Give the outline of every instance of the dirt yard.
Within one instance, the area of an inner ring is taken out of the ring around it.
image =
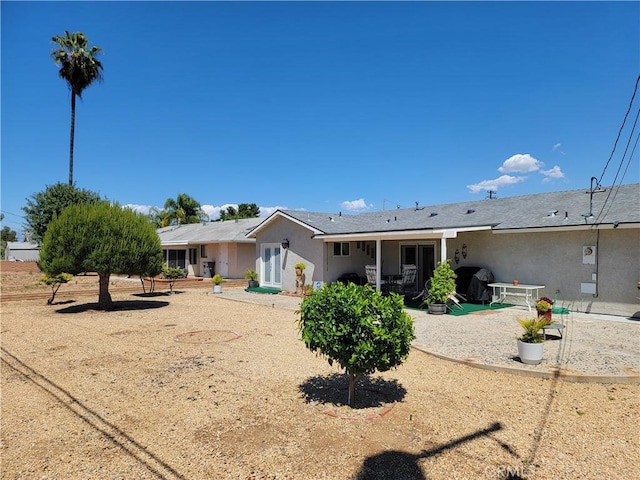
[[[299,340],[294,311],[224,300],[210,293],[210,287],[185,289],[174,295],[143,296],[140,283],[114,282],[111,292],[118,308],[108,312],[96,311],[97,277],[86,277],[61,288],[56,305],[47,306],[45,297],[16,301],[16,294],[47,290],[36,285],[38,273],[1,271],[2,479],[362,479],[640,479],[639,386],[566,383],[481,370],[441,360],[415,350],[400,368],[359,382],[357,409],[345,407],[347,383],[341,372],[307,350]]]

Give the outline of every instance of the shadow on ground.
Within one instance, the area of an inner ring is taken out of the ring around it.
[[[398,381],[366,376],[357,379],[355,395],[355,409],[377,407],[402,400],[406,394],[406,390]],[[330,403],[339,406],[348,406],[348,398],[349,378],[347,374],[335,374],[327,376],[313,376],[298,386],[306,402]]]
[[[134,296],[144,298],[165,297],[170,297],[173,293],[166,291],[168,292],[156,292],[136,293],[132,295]],[[174,291],[173,294],[176,294],[184,293],[184,291]]]
[[[127,301],[114,301],[109,309],[105,309],[100,307],[98,303],[91,303],[72,306],[56,310],[57,313],[67,314],[82,313],[89,311],[100,311],[104,312],[109,311],[119,311],[142,310],[161,308],[169,305],[169,302],[165,301],[155,301],[133,300]]]
[[[519,457],[510,446],[499,441],[492,434],[504,428],[498,421],[486,428],[458,438],[449,442],[415,454],[403,451],[392,450],[368,457],[364,461],[358,473],[354,478],[358,480],[380,480],[385,479],[392,480],[423,480],[427,479],[420,465],[421,460],[435,456],[447,450],[456,448],[468,442],[488,436],[499,443],[500,447],[510,452],[518,464]],[[507,471],[505,476],[498,473],[497,478],[508,480],[522,480],[523,478],[517,470],[523,471],[524,469],[514,469],[514,472]]]

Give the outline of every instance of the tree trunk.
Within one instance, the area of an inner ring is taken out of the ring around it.
[[[71,117],[70,140],[70,145],[69,168],[69,185],[73,185],[73,163],[74,145],[75,123],[75,116],[76,94],[72,90],[71,95]]]
[[[112,299],[110,294],[108,290],[109,284],[110,274],[99,273],[99,297],[98,304],[99,308],[104,309],[109,309],[112,305]]]
[[[349,377],[349,387],[348,400],[349,406],[353,408],[355,405],[355,389],[356,383],[358,376],[352,373],[348,373]]]

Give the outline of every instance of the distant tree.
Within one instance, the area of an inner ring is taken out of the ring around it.
[[[198,223],[202,221],[208,220],[208,216],[202,209],[200,203],[188,195],[180,192],[175,200],[171,198],[167,199],[164,206],[164,209],[161,213],[161,227],[168,226],[174,223],[181,224],[187,224]]]
[[[7,226],[4,226],[0,231],[0,258],[5,260],[5,253],[6,247],[8,242],[12,242],[16,241],[17,237],[17,232],[11,229]]]
[[[170,290],[170,294],[173,294],[173,288],[176,280],[185,276],[185,272],[182,269],[178,268],[169,267],[165,266],[162,271],[162,276],[169,281]]]
[[[93,203],[101,200],[100,195],[89,190],[78,189],[74,186],[59,182],[55,184],[47,186],[44,191],[33,194],[27,201],[27,206],[21,209],[25,212],[26,230],[29,238],[33,243],[41,244],[48,226],[54,217],[58,215],[67,207],[71,205]]]
[[[111,308],[112,300],[108,289],[110,274],[143,275],[156,276],[162,271],[163,263],[162,251],[159,238],[153,226],[149,224],[144,215],[104,202],[90,204],[69,206],[52,222],[46,232],[40,253],[40,266],[46,275],[53,276],[63,272],[74,274],[85,272],[97,272],[99,276],[99,307],[105,309]]]
[[[46,275],[41,278],[40,282],[51,287],[52,289],[52,293],[51,297],[47,301],[47,305],[52,305],[56,295],[58,291],[62,284],[68,283],[73,277],[73,275],[66,273],[62,273],[52,276]]]
[[[226,210],[220,210],[220,221],[236,219],[255,218],[260,217],[259,207],[254,203],[249,204],[243,203],[238,205],[237,211],[234,206],[228,206]]]
[[[161,228],[162,226],[163,214],[163,210],[156,207],[152,207],[149,212],[146,216],[149,222],[156,228]]]
[[[89,43],[84,33],[80,32],[71,33],[65,30],[65,36],[52,36],[52,40],[58,47],[51,52],[51,56],[56,64],[60,67],[59,76],[66,81],[71,92],[71,117],[70,140],[69,175],[68,184],[73,186],[73,164],[76,96],[81,98],[82,92],[96,80],[101,80],[103,67],[97,56],[102,50],[96,46],[89,48]]]
[[[404,311],[404,301],[402,296],[394,294],[383,296],[381,292],[367,285],[361,286],[350,283],[346,285],[338,282],[311,292],[310,296],[305,296],[301,304],[299,324],[302,340],[310,350],[326,356],[331,366],[335,360],[345,370],[349,377],[349,393],[348,402],[353,407],[355,403],[355,385],[358,378],[363,375],[369,375],[377,371],[386,371],[402,363],[409,353],[411,343],[415,337],[412,318]]]

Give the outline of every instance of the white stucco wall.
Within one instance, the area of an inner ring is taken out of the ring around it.
[[[492,271],[497,282],[511,282],[516,279],[523,284],[535,284],[546,285],[541,294],[553,298],[556,292],[562,306],[566,306],[574,311],[630,316],[640,309],[637,284],[640,279],[640,242],[638,229],[616,229],[531,233],[510,233],[500,234],[484,232],[461,234],[447,243],[451,258],[456,248],[461,249],[463,244],[467,245],[467,259],[461,259],[459,264],[452,263],[453,268],[465,265],[484,267]],[[583,264],[583,246],[597,245],[597,265]],[[597,295],[581,293],[581,283],[596,283]],[[598,280],[591,280],[594,273]],[[515,304],[520,302],[510,298]]]

